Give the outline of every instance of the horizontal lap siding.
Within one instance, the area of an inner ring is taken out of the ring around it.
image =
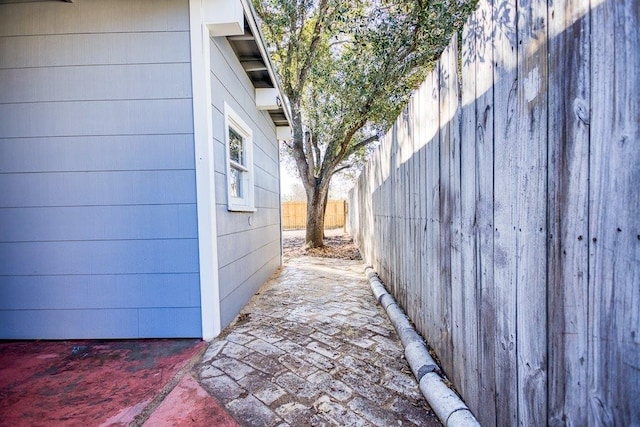
[[[0,138],[0,173],[18,172],[76,172],[120,170],[125,171],[168,170],[194,170],[193,134],[176,135],[172,134],[167,135],[151,134],[148,135],[87,136],[32,138]],[[39,153],[37,157],[29,156],[29,153]],[[152,151],[154,156],[148,156]]]
[[[221,309],[221,323],[223,327],[229,324],[260,287],[281,263],[281,246],[280,235],[281,225],[279,183],[279,166],[278,149],[274,126],[268,113],[256,110],[254,88],[228,43],[223,38],[213,38],[211,44],[211,80],[215,170],[216,213],[218,240],[218,255]],[[246,122],[253,132],[254,188],[255,212],[231,212],[227,210],[226,156],[225,149],[224,106],[225,102]]]
[[[160,307],[195,307],[199,302],[199,290],[194,286],[184,289],[182,283],[198,283],[199,277],[198,273],[165,273],[155,274],[126,274],[58,275],[52,275],[43,280],[41,276],[13,276],[5,280],[5,285],[9,285],[3,299],[0,302],[0,310],[55,310],[62,304],[72,310],[91,309],[136,309],[141,308],[150,309]],[[35,299],[30,296],[39,294],[41,298]]]
[[[69,66],[49,68],[24,68],[0,69],[0,85],[5,89],[0,95],[0,103],[32,103],[93,100],[105,101],[114,100],[123,100],[183,99],[191,95],[191,71],[189,63],[176,63],[174,64],[165,64],[161,67],[155,64],[96,65]],[[74,82],[73,86],[65,85],[68,81]]]
[[[4,311],[0,313],[0,321],[6,329],[11,331],[10,339],[14,335],[19,338],[35,339],[41,336],[46,336],[50,339],[66,339],[69,335],[68,331],[78,331],[78,325],[83,326],[81,331],[90,330],[93,337],[183,337],[185,323],[195,324],[200,322],[200,307],[195,307],[178,309],[174,308],[133,309],[45,310],[21,310],[13,313]],[[38,333],[34,337],[31,324],[39,324]]]
[[[7,338],[110,338],[200,336],[200,303],[188,6],[187,1],[107,1],[17,3],[0,5],[0,227],[0,337]]]
[[[24,69],[41,67],[48,68],[78,66],[103,66],[112,65],[125,66],[131,64],[166,64],[190,62],[189,50],[184,51],[184,44],[189,45],[189,34],[187,30],[183,32],[164,32],[160,31],[145,33],[125,33],[117,33],[101,34],[97,33],[32,36],[9,36],[0,38],[0,68]],[[147,49],[152,46],[163,46],[163,49]],[[8,5],[2,5],[3,9],[13,7]],[[4,17],[10,17],[8,12]]]
[[[192,133],[191,99],[171,100],[118,100],[108,101],[96,100],[65,102],[23,103],[6,104],[0,105],[0,127],[4,138],[60,137],[73,136],[102,136],[172,134]]]
[[[197,239],[159,239],[155,240],[77,241],[36,242],[18,243],[0,243],[0,275],[7,276],[22,275],[26,276],[39,275],[50,275],[135,274],[158,273],[193,273],[198,271],[197,256]]]
[[[252,297],[260,286],[266,282],[273,273],[280,265],[280,240],[273,241],[238,260],[237,262],[221,269],[220,271],[221,295],[221,320],[223,325],[229,324]],[[221,293],[225,291],[231,291],[223,297]],[[242,269],[238,269],[238,264],[243,265]],[[242,284],[236,287],[235,283]]]
[[[22,173],[3,174],[0,184],[0,191],[3,195],[2,207],[84,206],[101,205],[176,204],[195,203],[195,190],[192,186],[196,174],[191,170],[161,170],[157,171],[102,171],[43,173]]]

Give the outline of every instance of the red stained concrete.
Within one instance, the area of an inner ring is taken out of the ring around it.
[[[154,412],[144,425],[158,427],[183,426],[205,426],[228,427],[239,427],[239,425],[214,398],[209,395],[190,375],[185,375],[177,385]]]
[[[178,372],[206,346],[199,340],[145,340],[37,342],[0,342],[0,426],[103,425],[125,425],[132,421],[167,385]]]

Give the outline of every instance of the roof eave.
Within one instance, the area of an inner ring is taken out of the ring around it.
[[[281,101],[281,107],[277,110],[269,110],[272,117],[279,115],[284,115],[288,126],[291,126],[292,118],[289,102],[283,91],[271,60],[270,56],[267,51],[263,36],[257,21],[255,9],[249,0],[240,0],[245,13],[245,19],[254,37],[254,40],[262,58],[273,85],[279,91]],[[277,124],[274,118],[274,123],[280,126],[285,126],[281,123]]]

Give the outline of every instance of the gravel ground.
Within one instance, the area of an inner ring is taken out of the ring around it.
[[[305,230],[289,230],[283,231],[283,259],[286,261],[292,258],[303,256],[308,256],[326,258],[333,258],[351,260],[362,260],[361,256],[351,237],[344,233],[343,229],[339,229],[325,230],[325,240],[324,238],[325,247],[321,248],[307,249],[303,249]]]

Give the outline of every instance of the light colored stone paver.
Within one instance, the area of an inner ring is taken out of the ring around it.
[[[227,343],[224,339],[219,341],[215,341],[211,343],[204,354],[202,358],[202,363],[208,363],[220,353],[223,349]]]
[[[222,355],[223,354],[237,360],[241,360],[252,353],[253,351],[241,345],[236,344],[233,342],[228,342],[222,351]]]
[[[232,401],[228,404],[226,406],[230,413],[238,420],[242,420],[242,424],[259,427],[268,427],[278,425],[281,421],[280,417],[277,415],[268,407],[261,402],[255,397],[251,395],[248,395]]]
[[[200,372],[200,377],[204,379],[204,378],[208,378],[216,376],[223,375],[223,372],[216,368],[212,366],[205,366]]]
[[[244,393],[244,391],[236,382],[226,375],[217,376],[206,378],[201,378],[200,383],[206,390],[223,404],[226,404],[235,399]]]
[[[253,371],[254,369],[237,360],[232,358],[223,356],[223,357],[216,358],[212,361],[212,365],[222,371],[228,375],[233,379],[237,381]]]
[[[255,396],[263,402],[268,405],[270,405],[277,400],[284,396],[287,392],[278,386],[274,384],[271,384],[256,392]]]
[[[385,312],[376,302],[363,275],[361,263],[355,261],[302,257],[292,259],[264,286],[243,311],[236,324],[228,328],[211,345],[198,369],[202,386],[223,404],[241,425],[286,426],[438,426],[439,422],[422,397],[403,355],[403,348]]]

